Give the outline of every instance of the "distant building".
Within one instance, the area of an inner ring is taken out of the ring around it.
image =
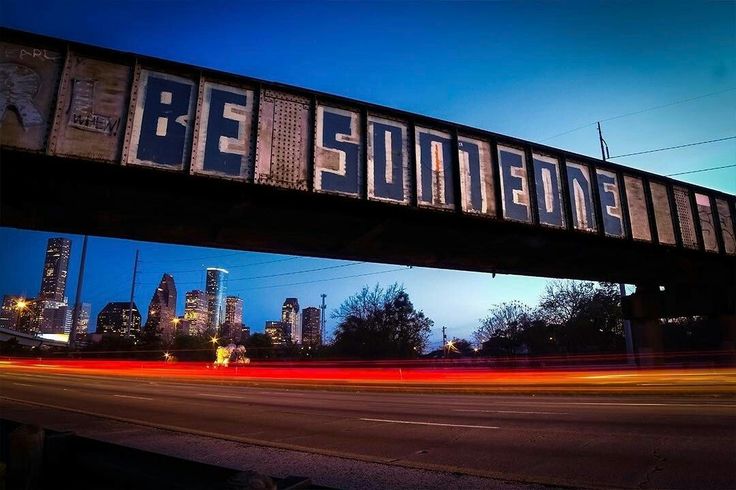
[[[240,326],[243,322],[242,320],[243,316],[243,303],[242,299],[236,296],[227,296],[226,300],[225,311],[225,317],[224,321],[231,324]]]
[[[48,300],[62,303],[66,303],[65,299],[66,285],[71,247],[71,240],[64,238],[52,238],[48,240],[39,296],[39,300]]]
[[[302,313],[302,342],[304,345],[315,346],[321,346],[322,344],[321,313],[320,308],[314,307],[305,307]]]
[[[190,335],[198,335],[202,334],[207,330],[208,320],[208,298],[206,292],[199,290],[194,290],[186,292],[184,320],[186,321],[186,325],[181,326],[182,333]]]
[[[123,334],[127,333],[130,317],[130,302],[110,302],[98,313],[96,333],[101,334],[108,334],[110,333]],[[137,306],[133,302],[132,315],[132,323],[130,327],[130,331],[131,335],[140,336],[141,316]]]
[[[18,319],[22,310],[26,307],[26,299],[20,296],[4,295],[2,304],[0,307],[0,328],[13,329],[13,330],[17,329]]]
[[[282,308],[281,322],[282,322],[285,333],[285,341],[293,343],[301,343],[301,318],[299,314],[299,304],[297,298],[286,298]]]
[[[83,335],[88,333],[89,322],[91,315],[91,303],[83,303],[77,306],[78,310],[77,325],[76,331],[78,335]]]
[[[42,334],[55,334],[68,333],[71,325],[71,315],[72,311],[68,307],[65,301],[45,300],[37,300],[35,304],[36,314],[34,320],[36,330]]]
[[[225,280],[229,271],[219,268],[206,268],[206,289],[208,305],[208,310],[207,329],[211,331],[216,332],[223,320],[223,312],[225,289]]]
[[[241,342],[243,342],[247,340],[250,336],[250,327],[247,325],[243,324],[241,327]]]
[[[173,339],[175,335],[176,325],[176,309],[177,293],[173,277],[169,274],[165,273],[154,293],[148,308],[148,315],[145,327],[160,336],[164,343],[170,343]]]
[[[284,345],[286,342],[284,331],[285,330],[282,322],[278,321],[266,321],[265,326],[265,334],[270,337],[273,345],[276,346]]]

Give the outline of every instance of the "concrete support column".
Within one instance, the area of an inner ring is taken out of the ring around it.
[[[659,319],[659,287],[651,285],[637,285],[636,292],[627,298],[627,306],[625,310],[625,318],[629,319],[631,324],[631,334],[636,361],[638,365],[645,366],[658,364],[662,363],[663,343],[663,328]]]

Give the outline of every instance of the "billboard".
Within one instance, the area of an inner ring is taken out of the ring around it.
[[[441,211],[527,226],[553,228],[618,240],[736,256],[734,196],[565,151],[469,127],[325,94],[131,55],[5,30],[0,45],[0,143],[6,148],[122,165],[134,165],[191,174],[194,179],[203,177],[232,180],[247,185],[261,185],[420,208],[426,212]]]

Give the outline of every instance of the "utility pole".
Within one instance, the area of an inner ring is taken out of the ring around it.
[[[322,302],[320,307],[321,311],[321,322],[320,329],[321,327],[320,338],[320,345],[322,341],[322,338],[325,334],[325,326],[326,318],[325,320],[326,308],[326,304],[325,302],[326,294],[323,293],[321,294]]]
[[[623,319],[623,323],[625,338],[627,357],[628,364],[633,364],[634,362],[633,341],[631,329],[631,322],[627,319]],[[602,135],[602,131],[600,122],[597,122],[597,128],[599,136],[599,140],[601,149],[601,154],[603,161],[607,161],[607,157],[611,157],[608,150],[608,146]],[[622,312],[623,312],[623,303],[626,295],[625,286],[623,283],[619,283],[619,289]]]
[[[77,331],[81,304],[81,294],[82,290],[86,258],[86,254],[88,241],[88,235],[85,235],[83,240],[82,253],[75,297],[75,304],[72,315],[72,323],[68,341],[68,348],[70,352],[75,348]]]
[[[442,326],[443,346],[443,357],[446,358],[447,356],[447,341],[446,330],[446,326]]]
[[[134,263],[132,280],[130,300],[129,307],[129,320],[126,333],[127,336],[130,336],[130,331],[132,326],[133,316],[133,307],[135,288],[136,282],[137,270],[139,255],[139,250],[136,250],[135,260]]]

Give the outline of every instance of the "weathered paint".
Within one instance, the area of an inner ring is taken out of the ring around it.
[[[462,209],[465,213],[496,216],[494,187],[493,183],[493,172],[490,145],[487,141],[462,136],[458,138],[458,155],[460,167],[460,185],[462,200]]]
[[[417,188],[417,199],[420,206],[449,210],[455,209],[453,184],[454,180],[454,174],[452,154],[452,139],[449,133],[432,129],[417,127],[415,137]]]
[[[734,232],[734,223],[729,205],[727,201],[723,199],[715,198],[716,206],[719,218],[720,227],[723,239],[725,253],[733,255],[736,255],[736,236]]]
[[[119,162],[129,102],[131,67],[86,57],[72,53],[67,58],[62,79],[52,133],[49,144],[50,153],[61,156],[85,158],[110,162]]]
[[[206,80],[200,85],[192,158],[191,173],[215,176],[238,180],[249,180],[252,176],[252,130],[254,91]]]
[[[529,187],[527,179],[527,165],[525,152],[521,149],[498,145],[498,151],[499,173],[500,179],[502,200],[503,218],[511,220],[525,222],[531,222]]]
[[[618,237],[623,237],[624,233],[623,218],[620,192],[620,188],[617,175],[613,172],[596,168],[596,174],[601,211],[604,231],[607,236]]]
[[[409,170],[409,153],[408,130],[405,123],[372,115],[368,115],[367,159],[367,181],[368,199],[409,205],[412,196]]]
[[[255,171],[255,182],[293,189],[308,190],[308,174],[307,161],[309,138],[309,128],[310,102],[308,98],[293,95],[278,91],[264,90],[261,94],[259,108],[258,131]]]
[[[651,242],[652,238],[647,207],[643,179],[625,174],[624,179],[628,208],[628,216],[631,227],[632,238],[636,240],[641,240]]]
[[[586,231],[596,231],[596,227],[590,174],[587,166],[583,164],[571,162],[567,162],[566,167],[567,171],[568,193],[569,200],[572,210],[572,222],[575,229]]]
[[[182,170],[189,160],[189,147],[191,139],[195,97],[195,82],[191,79],[141,68],[133,98],[134,106],[125,160],[126,164],[139,165],[175,170]]]
[[[688,248],[697,249],[698,244],[689,192],[687,189],[677,186],[673,186],[676,209],[683,246]]]
[[[51,125],[52,110],[57,91],[60,73],[64,57],[61,53],[39,46],[28,46],[4,42],[0,42],[0,143],[5,146],[37,151],[45,149],[47,136]]]
[[[673,218],[671,212],[671,205],[666,185],[656,182],[650,182],[650,187],[654,209],[655,219],[659,244],[671,245],[675,245],[676,241],[673,223]]]
[[[701,229],[701,233],[705,251],[718,252],[718,245],[713,218],[713,214],[711,206],[710,199],[707,195],[700,193],[695,193],[695,200]]]
[[[533,156],[533,161],[536,190],[538,215],[540,224],[558,227],[565,227],[565,216],[563,210],[563,204],[559,160],[553,157],[534,153]]]
[[[347,195],[353,197],[360,197],[363,179],[361,165],[361,131],[358,112],[318,104],[316,116],[314,180],[314,189],[319,192],[333,193]]]

